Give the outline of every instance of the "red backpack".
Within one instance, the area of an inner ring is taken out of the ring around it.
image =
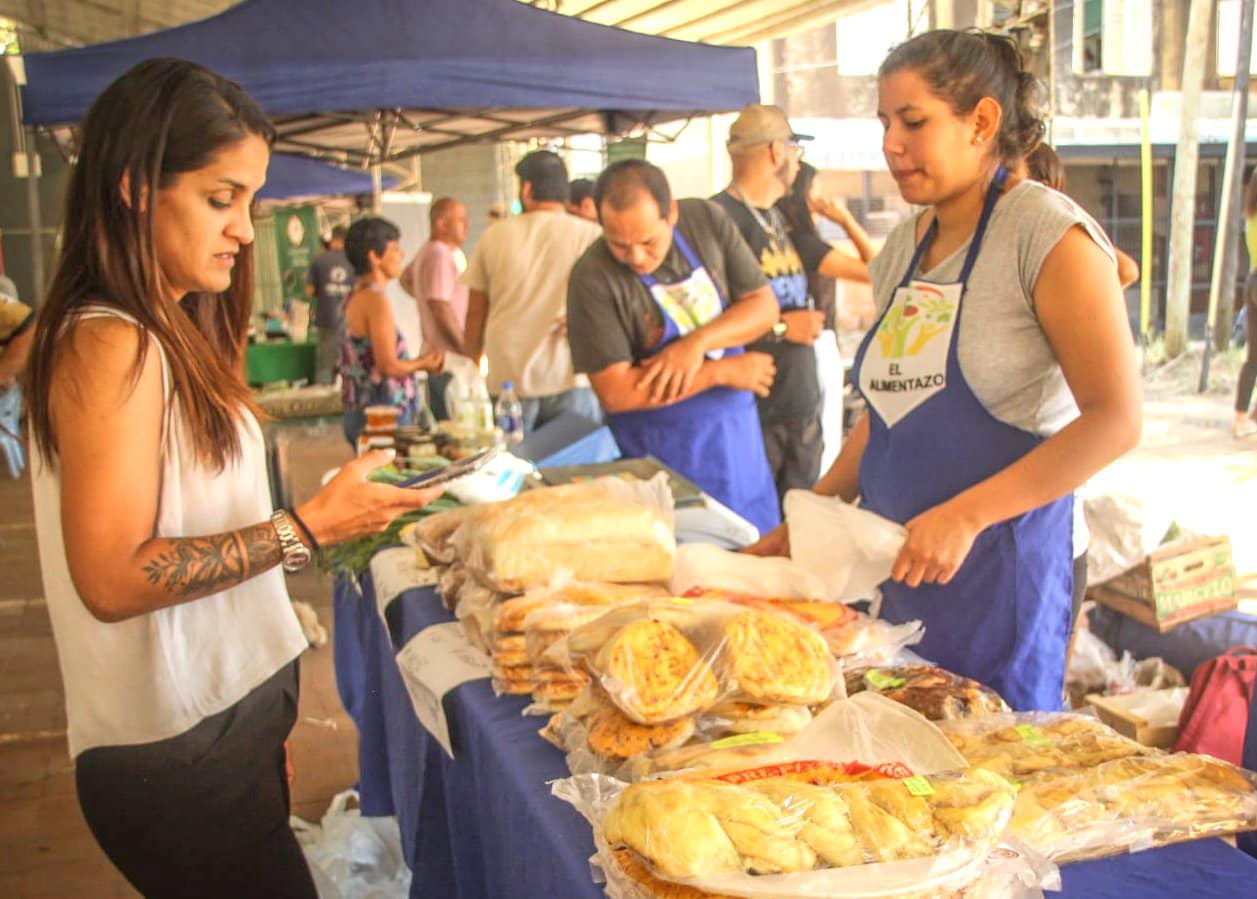
[[[1250,707],[1257,678],[1257,647],[1235,647],[1215,658],[1199,665],[1192,676],[1190,690],[1179,720],[1179,732],[1173,750],[1204,753],[1238,765],[1242,765],[1242,754]]]

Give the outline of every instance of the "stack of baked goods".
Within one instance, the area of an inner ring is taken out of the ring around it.
[[[939,729],[971,765],[978,765],[1020,782],[1031,781],[1044,772],[1085,770],[1116,759],[1153,754],[1158,751],[1122,736],[1094,718],[1075,713],[1042,713],[1030,712],[942,722]]]
[[[775,875],[773,893],[783,895],[841,895],[859,884],[886,887],[959,873],[970,881],[981,874],[977,866],[997,843],[1013,810],[1014,790],[1004,779],[980,769],[903,779],[843,782],[847,778],[794,777],[772,768],[730,777],[650,781],[628,786],[603,809],[595,834],[603,866],[632,879],[650,895],[669,896],[673,888],[695,889],[694,895],[740,894],[748,885],[748,875]]]
[[[898,665],[900,666],[864,668],[845,671],[846,691],[849,696],[867,690],[873,690],[920,713],[928,719],[936,721],[972,718],[1010,712],[1009,708],[995,691],[975,681],[929,665]]]
[[[531,589],[521,596],[509,597],[493,605],[489,644],[495,689],[500,692],[519,695],[533,694],[540,711],[555,711],[569,703],[589,682],[588,674],[578,669],[566,668],[546,659],[543,653],[555,642],[565,637],[576,627],[595,619],[614,606],[665,594],[658,585],[615,584],[577,581],[551,587]]]
[[[1030,782],[1021,784],[1010,832],[1043,855],[1057,862],[1096,858],[1139,848],[1257,829],[1257,775],[1208,756],[1180,753],[1125,757],[1092,767],[1039,772]]]
[[[612,603],[608,596],[524,600],[506,615],[509,627],[499,627],[498,608],[513,598],[555,585],[581,580],[606,593],[601,585],[630,585],[628,596],[659,595],[672,573],[676,549],[672,522],[671,497],[665,481],[629,482],[619,478],[601,478],[586,482],[531,490],[505,501],[458,508],[425,518],[405,538],[436,565],[442,566],[437,587],[446,605],[456,613],[473,644],[494,658],[496,687],[505,692],[523,694],[533,692],[534,667],[528,660],[523,622],[527,612],[547,604],[573,607]],[[559,702],[569,699],[585,676],[544,674],[537,690]],[[550,616],[545,627],[560,636],[573,625],[563,626],[559,616]],[[573,613],[577,623],[586,617]]]
[[[851,608],[843,603],[813,598],[773,597],[721,589],[694,587],[684,593],[686,597],[718,600],[770,609],[793,616],[814,626],[825,640],[832,654],[843,662],[844,668],[863,667],[886,663],[903,648],[917,643],[923,634],[921,623],[914,620],[897,625],[868,616]]]
[[[1018,785],[1019,791],[1011,832],[1046,857],[1059,862],[1094,858],[1153,845],[1257,828],[1257,776],[1210,757],[1183,753],[1167,754],[1124,737],[1097,720],[1077,713],[1024,713],[940,724],[945,735],[969,762],[1002,775]]]
[[[546,657],[557,666],[586,672],[594,681],[590,691],[544,729],[542,734],[568,752],[572,770],[616,771],[622,763],[648,752],[678,749],[694,739],[719,749],[722,739],[738,745],[748,742],[778,742],[806,726],[812,718],[810,707],[828,701],[841,686],[836,665],[818,632],[795,618],[772,611],[716,601],[673,598],[634,603],[612,610],[551,646]]]

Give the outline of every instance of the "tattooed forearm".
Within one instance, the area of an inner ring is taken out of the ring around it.
[[[231,587],[280,562],[281,558],[280,545],[272,524],[263,523],[236,531],[204,537],[171,539],[143,569],[150,584],[158,586],[181,598],[206,595]]]

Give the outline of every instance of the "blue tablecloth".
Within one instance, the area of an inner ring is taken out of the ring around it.
[[[382,623],[368,576],[361,591],[343,579],[335,589],[335,662],[343,702],[360,729],[360,788],[365,815],[397,814],[407,861],[414,873],[411,896],[447,899],[591,899],[603,893],[591,880],[588,860],[594,851],[590,827],[571,807],[550,796],[548,781],[567,775],[562,755],[535,734],[544,719],[521,717],[525,699],[494,696],[487,680],[466,683],[448,694],[444,703],[456,756],[450,760],[417,721],[393,654],[423,628],[453,619],[430,588],[405,592],[388,606]],[[1238,899],[1257,896],[1257,861],[1216,839],[1200,841],[1061,868],[1064,892],[1050,895],[1074,899]]]

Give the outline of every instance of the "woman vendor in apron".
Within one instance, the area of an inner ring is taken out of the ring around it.
[[[993,686],[1016,710],[1060,708],[1076,558],[1073,489],[1137,443],[1140,429],[1140,392],[1129,327],[1109,243],[1097,225],[1068,198],[1008,173],[1042,138],[1044,126],[1032,107],[1039,88],[1011,41],[992,35],[935,30],[896,47],[879,71],[879,117],[885,129],[883,154],[906,202],[929,209],[897,227],[869,269],[880,313],[857,355],[857,383],[870,408],[815,492],[843,498],[905,525],[909,535],[882,589],[881,616],[894,622],[919,618],[926,626],[920,654],[943,667]],[[762,553],[781,552],[786,542],[781,528],[750,549]]]

